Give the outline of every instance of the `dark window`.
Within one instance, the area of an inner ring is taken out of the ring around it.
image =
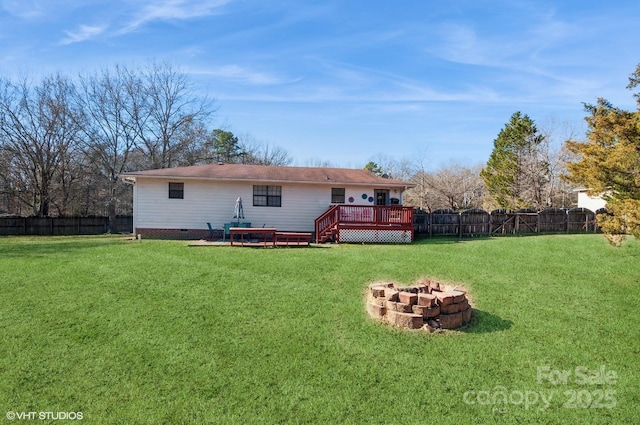
[[[253,185],[253,206],[281,207],[281,186]]]
[[[172,199],[184,199],[184,183],[173,182],[169,182],[169,198]]]
[[[331,191],[331,203],[345,203],[345,188],[332,188]]]

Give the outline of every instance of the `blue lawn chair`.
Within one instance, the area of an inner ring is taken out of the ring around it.
[[[222,233],[223,239],[224,242],[225,236],[224,231],[223,229],[219,229],[213,228],[213,227],[210,222],[207,222],[208,229],[209,231],[209,235],[212,240],[219,236],[215,235],[218,234]]]

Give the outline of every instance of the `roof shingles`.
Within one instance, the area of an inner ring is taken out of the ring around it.
[[[382,185],[386,187],[413,187],[411,183],[398,180],[382,178],[364,169],[305,167],[273,166],[237,164],[208,164],[206,165],[158,169],[124,173],[121,177],[126,178],[146,177],[151,178],[175,178],[238,181],[288,182],[327,184]]]

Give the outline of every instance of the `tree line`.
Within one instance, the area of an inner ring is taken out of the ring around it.
[[[542,210],[546,208],[568,208],[576,206],[577,194],[572,190],[576,187],[562,177],[566,172],[568,152],[563,142],[576,136],[571,125],[550,121],[544,130],[540,130],[529,116],[518,111],[513,115],[494,141],[494,148],[487,162],[468,165],[453,162],[441,166],[437,169],[430,169],[426,164],[429,160],[417,154],[412,160],[397,161],[381,158],[367,165],[370,170],[379,170],[378,175],[384,174],[412,182],[415,186],[405,192],[404,203],[415,206],[427,212],[443,209],[458,211],[472,209],[482,209],[488,211],[499,209],[513,210],[524,209]]]
[[[292,160],[283,149],[254,142],[248,137],[242,140],[228,130],[210,128],[215,109],[214,102],[197,92],[186,76],[167,63],[155,63],[136,69],[120,66],[72,78],[58,74],[46,76],[36,83],[27,80],[15,81],[0,77],[0,213],[32,216],[107,215],[113,218],[118,214],[131,214],[131,188],[120,181],[119,174],[128,171],[196,165],[222,161],[255,164],[288,165]]]
[[[571,207],[575,198],[572,190],[579,187],[586,189],[590,195],[602,197],[606,202],[606,212],[597,215],[597,222],[611,244],[619,245],[628,234],[640,239],[640,93],[634,93],[638,110],[629,111],[618,108],[602,97],[594,104],[585,103],[587,129],[586,140],[578,140],[572,132],[565,132],[562,145],[554,147],[552,141],[557,138],[557,129],[539,130],[533,119],[519,111],[514,113],[493,142],[493,149],[486,164],[470,167],[453,164],[432,172],[421,170],[405,175],[417,185],[407,193],[406,200],[430,211],[441,208],[456,209],[482,208],[489,211],[495,208],[508,210],[525,209],[541,210],[548,207]],[[629,77],[628,89],[632,90],[640,87],[640,63]],[[406,167],[394,165],[399,171]]]
[[[603,98],[598,98],[596,105],[585,103],[587,129],[586,140],[567,139],[563,146],[564,155],[561,167],[560,179],[554,179],[553,166],[545,149],[546,137],[538,132],[534,122],[528,116],[516,113],[494,141],[494,149],[485,167],[480,174],[490,195],[502,208],[511,209],[531,207],[540,209],[555,183],[567,182],[574,187],[583,187],[591,196],[601,196],[606,202],[606,212],[597,215],[597,222],[611,243],[619,245],[627,233],[640,238],[640,93],[634,93],[639,110],[627,111],[616,107]],[[629,78],[628,89],[632,90],[640,86],[640,64]]]
[[[37,216],[104,215],[114,218],[118,214],[131,214],[131,188],[120,181],[120,174],[127,171],[195,165],[220,162],[287,166],[293,161],[283,149],[253,142],[247,137],[243,140],[229,131],[211,128],[211,119],[215,112],[214,102],[196,92],[185,76],[168,64],[153,64],[137,69],[118,66],[74,79],[59,75],[46,76],[36,84],[0,79],[0,213]],[[519,111],[514,113],[493,142],[493,149],[486,163],[469,166],[452,163],[430,171],[418,154],[413,160],[396,161],[383,158],[370,162],[363,167],[379,175],[411,181],[416,186],[405,193],[404,202],[427,211],[442,209],[463,210],[472,208],[513,210],[527,208],[538,210],[550,207],[573,207],[576,196],[572,190],[579,185],[606,199],[608,214],[598,215],[598,223],[614,243],[630,233],[640,237],[640,93],[635,93],[639,111],[626,111],[615,107],[603,98],[594,105],[585,104],[587,127],[586,141],[579,141],[571,128],[553,124],[542,131],[529,116]],[[640,64],[629,79],[628,89],[640,87],[640,69]]]

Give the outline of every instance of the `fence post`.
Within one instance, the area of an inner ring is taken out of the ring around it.
[[[488,218],[488,220],[487,227],[486,227],[488,231],[487,236],[490,236],[491,234],[491,216],[490,212],[487,212]]]
[[[488,212],[489,216],[488,231],[488,236],[491,236],[492,232],[492,218],[491,211]]]
[[[585,212],[585,233],[588,233],[589,231],[589,218],[587,214]]]

